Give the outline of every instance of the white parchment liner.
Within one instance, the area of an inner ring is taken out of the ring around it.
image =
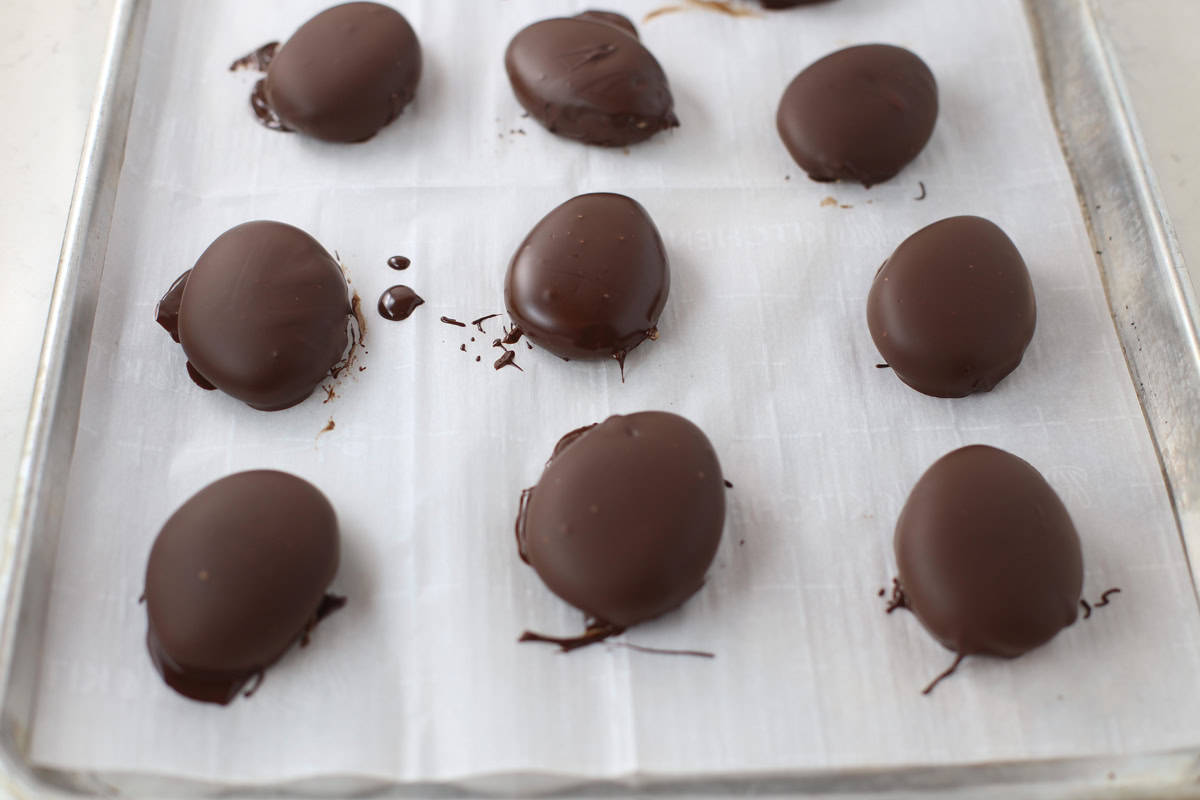
[[[1153,451],[1113,330],[1088,240],[1046,107],[1025,18],[1018,0],[844,0],[750,19],[681,11],[640,26],[670,78],[682,127],[628,151],[590,148],[552,136],[521,114],[502,71],[503,47],[525,23],[586,7],[580,0],[395,0],[421,36],[426,66],[415,104],[368,144],[337,146],[261,129],[246,104],[255,75],[225,70],[234,57],[290,32],[327,1],[266,2],[157,2],[152,9],[103,281],[54,583],[32,747],[36,763],[82,769],[132,769],[224,780],[262,780],[347,772],[415,781],[527,772],[604,776],[945,763],[1118,753],[1195,744],[1200,709],[1197,609]],[[520,490],[534,481],[559,434],[607,415],[653,408],[681,412],[707,431],[733,484],[724,540],[705,587],[678,612],[630,631],[628,642],[714,651],[715,660],[657,656],[601,645],[568,655],[514,642],[522,629],[577,632],[581,615],[550,594],[517,556],[511,529]],[[159,681],[144,650],[145,611],[137,602],[150,543],[168,514],[197,489],[229,472],[252,467],[284,468],[316,482],[338,508],[345,554],[335,588],[351,601],[271,671],[256,696],[222,709],[182,700]],[[972,658],[929,698],[918,690],[952,658],[906,614],[886,616],[878,592],[893,577],[892,524],[912,482],[940,454],[973,441],[1007,448],[1038,466],[1063,497],[1084,540],[1087,598],[1119,585],[1114,602],[1016,662]],[[368,309],[391,282],[407,282],[429,301],[403,324],[371,317],[363,370],[288,412],[262,413],[190,383],[180,350],[152,321],[156,299],[223,229],[252,218],[277,218],[303,227],[340,255]],[[631,354],[622,385],[615,363],[568,363],[520,345],[517,370],[492,371],[494,319],[486,336],[437,322],[500,311],[506,261],[529,228],[559,202],[584,191],[623,191],[645,204],[671,254],[672,288],[657,340]],[[875,268],[905,236],[931,221],[966,212],[1000,223],[1027,258],[1037,291],[1039,327],[1022,366],[990,394],[950,402],[918,395],[882,368],[865,326],[865,297]],[[931,144],[898,178],[872,189],[808,182],[776,138],[773,112],[784,86],[805,64],[838,47],[878,40],[916,50],[938,76],[942,109]],[[656,6],[649,0],[609,0],[635,20]],[[414,261],[402,274],[384,264],[397,253]]]

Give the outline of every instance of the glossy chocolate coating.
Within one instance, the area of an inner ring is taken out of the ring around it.
[[[404,17],[391,7],[369,2],[352,2],[326,9],[301,26],[271,59],[262,89],[264,99],[285,126],[327,141],[352,142],[366,140],[397,117],[413,98],[421,71],[421,51],[416,35]]]
[[[998,226],[980,217],[962,216],[940,220],[914,233],[900,245],[877,272],[868,296],[867,317],[871,334],[883,358],[901,380],[925,394],[940,397],[961,397],[975,392],[988,391],[1018,366],[1035,330],[1036,308],[1031,277],[1016,246]]]
[[[604,423],[573,431],[562,438],[525,505],[517,526],[520,553],[553,592],[594,619],[626,628],[676,608],[700,588],[719,544],[725,516],[724,482],[716,455],[704,432],[687,420],[671,413],[652,411],[608,418]]]
[[[404,285],[395,285],[384,291],[378,301],[377,308],[381,316],[388,320],[397,321],[407,319],[419,305],[423,304],[424,300],[409,287]]]
[[[184,289],[191,272],[190,268],[180,275],[172,284],[156,305],[155,312],[155,321],[164,328],[175,342],[179,343],[178,323],[179,311]]]
[[[322,493],[308,482],[284,472],[260,470],[233,474],[211,484],[189,499],[169,518],[153,544],[146,569],[145,600],[148,619],[147,640],[152,659],[167,683],[183,695],[206,702],[229,703],[245,683],[275,662],[316,623],[339,562],[339,535],[335,511]]]
[[[941,644],[962,655],[981,654],[1016,657],[1048,641],[1076,618],[1082,588],[1083,568],[1080,541],[1065,506],[1034,466],[1007,452],[984,445],[972,445],[951,452],[934,463],[917,482],[903,508],[896,525],[894,547],[906,605]]]
[[[280,410],[303,401],[343,356],[350,341],[348,330],[351,310],[346,281],[337,263],[313,238],[300,229],[279,222],[258,221],[241,224],[222,234],[207,248],[185,279],[177,313],[178,339],[192,367],[212,385],[260,410]],[[159,304],[160,323],[164,304]]]
[[[889,45],[873,44],[842,49],[820,59],[796,76],[784,92],[777,111],[777,125],[780,136],[796,163],[815,181],[853,180],[869,186],[891,178],[920,153],[932,134],[938,111],[937,85],[933,75],[922,59],[905,49]]]
[[[514,322],[532,342],[564,358],[623,357],[653,332],[667,299],[670,282],[668,262],[662,239],[645,209],[633,199],[618,194],[598,193],[574,197],[551,211],[531,230],[512,258],[505,281],[505,304]]]
[[[611,12],[585,12],[580,17],[547,19],[530,25],[516,34],[506,50],[505,67],[516,97],[529,114],[553,133],[587,143],[608,146],[628,146],[679,124],[673,110],[673,100],[665,74],[656,59],[638,39],[630,21]]]

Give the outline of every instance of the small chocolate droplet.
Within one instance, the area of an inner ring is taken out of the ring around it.
[[[400,321],[408,318],[418,306],[426,302],[409,287],[404,285],[397,285],[389,288],[381,296],[378,303],[378,310],[381,316],[392,321]]]

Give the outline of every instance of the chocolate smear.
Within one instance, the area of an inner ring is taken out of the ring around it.
[[[235,60],[229,67],[229,71],[250,70],[260,72],[265,72],[278,49],[280,44],[277,40],[265,44],[253,51]]]
[[[494,369],[498,370],[507,366],[512,366],[523,372],[523,370],[519,365],[515,363],[515,352],[510,350],[506,350],[494,363]]]
[[[407,319],[418,306],[426,302],[409,287],[404,285],[395,285],[384,291],[378,302],[378,310],[380,315],[386,319],[396,321]]]
[[[483,316],[471,321],[471,325],[475,326],[481,333],[486,333],[482,326],[482,322],[486,321],[486,320],[500,316],[499,312]]]
[[[625,628],[597,621],[589,624],[583,634],[573,637],[555,637],[526,631],[519,637],[518,642],[537,642],[555,644],[564,653],[602,641],[610,637],[618,635],[624,632]]]
[[[929,695],[940,682],[954,674],[959,666],[966,657],[966,654],[959,653],[950,666],[931,681],[921,692],[924,695]]]
[[[266,97],[264,88],[266,79],[260,79],[255,83],[250,96],[250,105],[258,121],[265,127],[271,130],[282,132],[293,132],[292,128],[286,125],[270,105]]]

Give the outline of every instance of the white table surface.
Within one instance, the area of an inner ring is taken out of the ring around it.
[[[6,385],[0,395],[0,508],[7,520],[48,306],[77,165],[107,32],[113,0],[0,0],[0,108],[5,109],[5,124],[0,125],[0,249],[0,319],[8,332],[0,352],[0,372]],[[1200,0],[1094,0],[1115,44],[1151,160],[1190,269],[1195,288],[1200,292],[1200,102],[1200,51],[1193,42],[1200,27]]]

